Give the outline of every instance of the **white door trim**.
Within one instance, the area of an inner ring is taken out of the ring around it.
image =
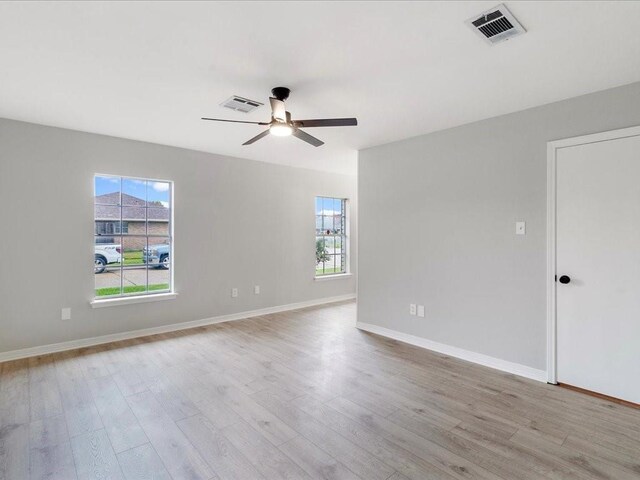
[[[557,325],[556,308],[556,284],[555,280],[556,270],[556,200],[557,190],[556,175],[557,167],[556,162],[558,150],[563,148],[624,138],[640,136],[640,126],[633,127],[547,142],[547,382],[553,384],[557,383],[557,346],[556,329]]]

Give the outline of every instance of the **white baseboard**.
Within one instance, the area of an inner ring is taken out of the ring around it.
[[[185,322],[149,328],[88,338],[10,351],[0,353],[0,362],[2,362],[52,353],[86,347],[117,341],[182,330],[219,323],[245,319],[265,315],[338,302],[355,299],[356,294],[349,294],[339,296],[329,297],[248,311]]]
[[[546,371],[536,369],[531,367],[463,349],[445,344],[439,343],[425,338],[412,335],[371,324],[362,322],[357,322],[356,326],[360,329],[409,344],[468,361],[485,366],[541,382],[547,382],[547,375]]]

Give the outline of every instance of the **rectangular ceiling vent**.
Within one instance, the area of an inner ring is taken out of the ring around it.
[[[263,105],[262,103],[252,100],[237,96],[232,96],[221,104],[221,106],[234,110],[239,112],[248,113]]]
[[[519,22],[511,13],[504,4],[501,4],[476,16],[466,21],[469,26],[489,44],[494,44],[502,42],[526,32],[524,28]]]

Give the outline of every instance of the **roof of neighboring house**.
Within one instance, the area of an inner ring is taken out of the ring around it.
[[[146,201],[137,197],[122,193],[122,200],[119,192],[115,192],[102,195],[95,196],[95,220],[120,220],[120,201],[122,205],[122,219],[128,221],[145,221],[148,214],[148,219],[152,221],[169,221],[170,217],[170,211],[159,202],[155,201],[149,202],[145,209]]]

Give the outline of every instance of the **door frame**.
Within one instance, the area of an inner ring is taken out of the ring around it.
[[[547,290],[547,383],[557,384],[557,332],[556,283],[555,279],[556,271],[556,227],[557,223],[556,216],[557,182],[556,176],[557,170],[557,153],[560,149],[570,147],[631,137],[640,136],[640,126],[626,128],[547,142],[547,276],[546,280]]]

